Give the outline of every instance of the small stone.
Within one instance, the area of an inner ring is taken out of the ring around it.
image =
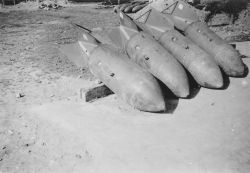
[[[39,83],[43,83],[42,82],[41,80],[35,80],[35,82]]]
[[[84,76],[80,75],[76,78],[80,79]]]
[[[21,98],[25,96],[23,93],[18,92],[17,94],[16,92],[16,98]]]
[[[15,133],[11,130],[8,130],[8,132],[11,136],[12,135]]]
[[[26,50],[30,50],[32,48],[30,46],[26,46],[25,49]]]
[[[96,79],[94,83],[97,84],[102,84],[102,80],[101,82],[98,78],[97,81]]]

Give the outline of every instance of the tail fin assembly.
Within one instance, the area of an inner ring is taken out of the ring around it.
[[[148,9],[144,14],[142,14],[133,20],[128,16],[120,11],[115,11],[118,13],[120,20],[120,25],[119,27],[114,29],[110,32],[109,33],[109,37],[113,42],[114,43],[120,47],[124,47],[127,41],[135,34],[139,32],[139,27],[143,30],[145,30],[153,35],[157,38],[158,37],[167,30],[174,29],[174,25],[171,19],[166,17],[153,8],[152,9]]]
[[[125,14],[121,12],[118,12],[120,20],[120,28],[119,26],[121,38],[123,45],[124,47],[126,43],[134,34],[135,34],[139,32],[139,30],[137,26],[130,17],[129,17]]]
[[[187,3],[181,0],[152,0],[147,7],[139,11],[135,14],[135,19],[136,19],[146,13],[151,9],[153,8],[157,10],[158,12],[162,13],[168,18],[172,19],[174,22],[175,26],[179,29],[184,30],[187,26],[187,25],[191,23],[199,20],[198,17],[195,12],[195,8],[190,5]]]
[[[116,28],[115,28],[109,32],[109,36],[112,41],[117,45],[119,45],[119,47],[124,47],[129,39],[135,34],[139,32],[139,30],[135,22],[129,17],[125,14],[120,11],[117,11],[118,16],[119,14],[120,22],[120,26]]]
[[[198,16],[197,15],[194,10],[195,10],[194,7],[193,7],[187,3],[180,0],[175,0],[175,1],[172,5],[166,6],[168,7],[161,12],[164,14],[170,14],[175,23],[176,27],[184,31],[187,26],[188,25],[194,22],[199,20]]]
[[[81,36],[78,42],[79,43],[67,44],[63,45],[59,48],[62,53],[67,56],[70,61],[71,61],[79,67],[87,67],[88,62],[87,64],[88,57],[91,51],[101,43],[94,37],[90,34],[92,31],[77,24],[71,23],[78,28],[80,28]]]
[[[144,30],[146,30],[157,39],[166,31],[169,30],[174,29],[174,24],[171,19],[166,17],[153,8],[151,9],[150,9],[140,16],[135,19],[134,19],[139,26]],[[142,26],[145,25],[146,27]]]
[[[80,28],[81,28],[81,36],[79,40],[78,41],[79,44],[83,51],[83,52],[89,56],[93,49],[95,49],[100,43],[100,41],[96,39],[96,38],[91,35],[91,33],[92,31],[80,25],[76,24],[73,24],[76,26]]]

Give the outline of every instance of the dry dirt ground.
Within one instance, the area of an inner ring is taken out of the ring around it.
[[[23,7],[10,7],[0,10],[0,173],[19,172],[58,172],[129,173],[167,173],[248,173],[250,169],[250,83],[250,77],[230,79],[230,84],[227,90],[217,90],[201,89],[195,98],[186,100],[176,100],[177,108],[172,114],[154,114],[140,112],[131,108],[114,95],[104,98],[92,103],[85,103],[79,96],[80,89],[93,85],[95,79],[86,68],[79,68],[69,61],[59,50],[60,45],[75,42],[77,38],[77,33],[70,22],[77,22],[88,28],[110,27],[118,25],[118,20],[112,13],[112,9],[93,9],[93,5],[89,6],[69,6],[60,10],[45,11],[41,10],[28,10]],[[217,28],[224,38],[247,30],[235,30],[223,32],[223,30]],[[245,57],[244,62],[250,67],[250,59]]]

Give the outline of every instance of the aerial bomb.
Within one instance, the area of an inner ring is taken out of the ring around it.
[[[154,77],[149,73],[130,60],[126,56],[114,51],[112,47],[108,45],[103,44],[87,32],[82,31],[82,36],[78,42],[83,53],[87,55],[87,61],[91,72],[116,94],[132,106],[139,110],[151,112],[160,112],[165,110],[165,104],[161,89],[158,83]]]
[[[221,67],[226,74],[233,77],[239,77],[244,75],[245,71],[245,67],[239,53],[229,44],[217,35],[205,25],[203,23],[199,22],[194,22],[185,29],[185,32],[186,36],[193,40],[193,41],[205,50],[210,54],[214,56],[214,57],[217,62]]]
[[[221,72],[218,66],[214,60],[209,54],[192,42],[189,38],[185,37],[180,33],[174,29],[174,25],[170,18],[167,18],[153,8],[143,14],[139,16],[134,17],[134,19],[140,27],[144,30],[149,33],[167,49],[191,74],[199,85],[206,87],[213,88],[221,88],[223,85],[223,80]]]
[[[164,83],[176,96],[181,97],[187,97],[189,94],[189,85],[187,76],[185,71],[179,62],[161,45],[148,34],[142,31],[142,32],[139,31],[136,24],[126,15],[121,12],[118,12],[120,19],[120,26],[114,30],[110,33],[110,38],[120,44],[124,48],[131,59],[142,67],[147,70]],[[120,36],[114,35],[119,32]],[[122,38],[117,42],[117,40],[119,37]]]
[[[211,55],[212,55],[215,60],[227,75],[237,77],[243,76],[245,72],[245,68],[243,63],[238,52],[234,48],[208,28],[206,24],[200,22],[195,12],[195,8],[181,0],[152,0],[148,6],[137,12],[136,16],[141,15],[150,9],[154,8],[166,16],[171,19],[175,27],[184,32],[185,35]]]

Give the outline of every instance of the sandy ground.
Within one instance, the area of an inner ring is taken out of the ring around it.
[[[250,169],[250,104],[250,77],[242,78],[230,78],[230,86],[225,90],[217,90],[201,89],[195,98],[175,100],[176,108],[172,114],[158,114],[144,113],[133,109],[114,95],[104,98],[92,103],[85,103],[79,96],[80,89],[93,85],[95,79],[86,68],[81,68],[74,65],[58,50],[62,44],[76,42],[77,34],[70,22],[77,22],[89,28],[110,27],[117,25],[118,21],[110,9],[94,9],[87,6],[78,7],[74,6],[55,11],[14,9],[0,10],[0,149],[0,172],[101,172],[124,172],[147,173],[158,172],[227,173],[247,173]],[[224,38],[247,31],[247,29],[224,30],[216,28]],[[250,67],[250,59],[245,57],[244,62]]]

